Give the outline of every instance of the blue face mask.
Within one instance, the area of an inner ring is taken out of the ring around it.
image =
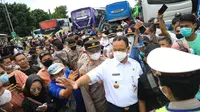
[[[8,74],[6,73],[5,73],[1,76],[0,77],[0,82],[4,83],[3,84],[8,82],[9,80]]]
[[[184,28],[186,27],[182,28],[181,29],[180,31],[182,35],[186,38],[190,37],[192,34],[192,28]]]
[[[145,53],[141,51],[140,50],[140,55],[143,57],[145,57]]]

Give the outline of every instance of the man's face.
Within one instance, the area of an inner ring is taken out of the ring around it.
[[[46,55],[42,57],[41,62],[42,63],[43,63],[49,60],[52,60],[52,57],[50,55]]]
[[[58,74],[51,76],[51,79],[54,80],[64,75],[64,70],[61,70]]]
[[[25,68],[29,66],[29,63],[27,58],[22,54],[19,55],[15,57],[16,62],[21,68]]]
[[[196,22],[194,25],[192,22],[184,21],[182,22],[180,22],[180,28],[192,28],[193,29],[193,33],[194,31],[197,26]]]
[[[129,52],[130,47],[126,47],[126,43],[122,40],[118,41],[114,41],[113,44],[113,49],[114,51],[118,51],[127,52],[128,54],[128,50]]]
[[[11,65],[12,62],[11,62],[10,58],[7,58],[3,60],[3,64],[4,66],[8,66]]]
[[[150,35],[151,34],[150,29],[151,28],[147,27],[145,33],[144,31],[144,35]]]
[[[161,48],[171,48],[171,45],[165,40],[161,40],[160,42],[159,40],[159,44]]]
[[[38,48],[37,50],[36,48],[36,52],[38,55],[43,52],[43,50]]]
[[[180,28],[181,30],[180,26],[179,26],[175,28],[175,34],[180,34]]]

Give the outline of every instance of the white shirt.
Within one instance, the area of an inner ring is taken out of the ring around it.
[[[104,62],[94,69],[87,73],[90,78],[92,82],[92,83],[96,83],[97,81],[102,80],[104,85],[106,96],[107,101],[119,107],[126,107],[134,104],[138,102],[137,91],[138,84],[138,80],[139,76],[143,73],[139,63],[136,61],[130,58],[128,58],[128,60],[126,64],[123,64],[119,62],[115,59],[108,59],[104,61]],[[117,84],[119,84],[119,88],[114,88],[114,85],[117,80]]]

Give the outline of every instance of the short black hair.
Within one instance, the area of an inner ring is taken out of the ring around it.
[[[127,37],[125,36],[118,36],[114,38],[113,41],[113,42],[118,41],[119,41],[123,40],[125,43],[127,48],[129,46],[129,42]]]
[[[169,43],[167,44],[172,44],[172,42],[171,38],[167,37],[161,37],[163,38],[159,38],[158,41],[158,42],[161,41],[165,40]]]
[[[161,86],[165,86],[169,87],[172,92],[172,93],[176,100],[180,101],[185,100],[191,99],[194,98],[197,93],[199,89],[199,87],[200,81],[199,83],[200,77],[200,70],[197,70],[197,71],[186,73],[181,73],[174,75],[165,75],[170,73],[162,73],[161,77],[160,75],[159,77],[161,85]]]
[[[180,17],[180,22],[186,21],[191,22],[194,24],[198,22],[197,21],[196,17],[192,14],[185,14]]]
[[[14,58],[16,62],[16,57],[20,55],[22,55],[26,56],[22,53],[18,53],[14,55]]]
[[[180,17],[174,17],[176,18],[172,19],[172,25],[174,25],[178,22],[180,21]]]
[[[153,24],[151,23],[144,23],[143,25],[146,27],[149,27]]]

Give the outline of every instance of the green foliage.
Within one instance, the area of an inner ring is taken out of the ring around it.
[[[12,23],[15,31],[18,35],[19,36],[23,36],[30,35],[31,30],[36,27],[35,26],[34,23],[35,23],[35,19],[30,15],[30,8],[26,7],[28,6],[24,4],[18,4],[15,3],[11,4],[7,4],[6,3],[7,7],[11,20]],[[0,20],[0,28],[2,33],[6,33],[8,34],[12,33],[10,32],[8,23],[5,21],[9,18],[6,18],[4,11],[4,5],[2,4],[0,4],[0,10],[1,8],[0,15],[2,15],[1,19]]]
[[[35,20],[35,25],[38,30],[39,27],[39,23],[43,21],[48,20],[50,19],[50,15],[46,12],[40,9],[36,9],[31,11],[31,15]]]
[[[13,26],[14,30],[19,37],[23,37],[31,35],[31,31],[39,28],[39,23],[46,20],[63,18],[67,18],[67,7],[65,6],[60,6],[55,8],[55,12],[53,14],[49,14],[46,12],[40,9],[37,9],[30,11],[30,8],[25,4],[18,3],[14,3],[12,4],[6,4]],[[12,31],[10,25],[10,24],[8,21],[7,15],[5,15],[5,11],[4,4],[0,3],[0,33],[8,34],[10,35]]]
[[[68,14],[67,9],[67,7],[65,6],[60,6],[55,8],[55,12],[52,14],[52,18],[56,19],[63,18],[67,18],[67,12]]]

